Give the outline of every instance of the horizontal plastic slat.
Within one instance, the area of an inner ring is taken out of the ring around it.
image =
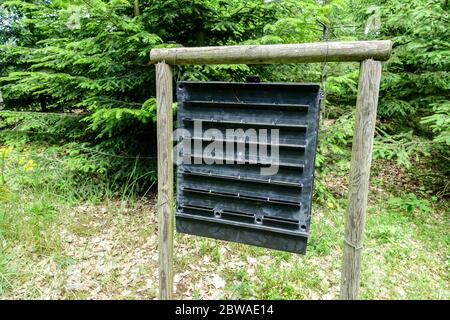
[[[268,108],[278,110],[290,110],[294,111],[307,112],[310,106],[303,104],[285,104],[265,103],[243,102],[231,102],[209,101],[193,100],[189,100],[182,103],[192,106],[196,106],[219,107],[244,108],[242,107],[255,108]]]
[[[250,223],[254,223],[255,215],[247,213],[228,210],[223,210],[220,212],[214,212],[214,208],[200,206],[188,205],[183,205],[177,208],[184,213],[193,214],[203,216],[206,214],[211,216],[213,215],[217,218],[233,219],[234,216],[238,220],[243,220],[241,219],[250,220],[254,220]],[[294,229],[299,228],[299,220],[286,219],[273,217],[262,216],[260,224],[265,225],[272,226],[276,225],[277,226],[289,227]]]
[[[278,129],[295,130],[299,130],[306,131],[308,126],[301,124],[270,123],[256,122],[240,122],[225,120],[211,119],[189,118],[184,118],[183,121],[188,122],[196,122],[196,121],[204,123],[220,124],[227,125],[241,126],[252,127],[262,127],[268,129]]]
[[[220,160],[224,163],[233,161],[234,162],[243,162],[244,164],[253,165],[262,165],[283,167],[298,168],[304,168],[304,164],[300,164],[283,162],[271,162],[263,161],[252,159],[240,159],[236,158],[218,157],[207,157],[198,155],[188,154],[184,154],[183,156],[191,158],[200,158],[210,161],[208,160],[215,161]]]
[[[183,172],[184,175],[201,176],[211,178],[223,179],[232,180],[237,180],[245,182],[265,184],[269,184],[280,185],[284,186],[301,188],[303,185],[300,183],[291,182],[274,180],[270,179],[262,179],[252,178],[240,176],[235,176],[215,174],[210,173],[190,171],[187,170]]]
[[[261,202],[278,204],[291,206],[300,207],[302,203],[298,202],[290,201],[276,199],[257,197],[255,196],[243,195],[239,193],[228,193],[209,190],[197,189],[182,186],[183,191],[192,193],[212,195],[216,196],[232,198],[246,200],[251,200]]]
[[[264,230],[266,231],[285,234],[300,237],[308,237],[308,233],[296,230],[285,229],[268,226],[260,225],[252,223],[247,223],[243,222],[224,219],[219,219],[212,217],[199,216],[192,214],[188,214],[176,211],[176,216],[186,218],[203,221],[209,221],[215,223],[219,223],[232,225],[238,227],[244,227],[254,229]]]
[[[247,141],[223,139],[215,139],[203,137],[185,137],[182,139],[189,140],[199,141],[206,142],[210,142],[227,143],[243,143],[247,144],[271,147],[286,148],[296,149],[300,149],[304,150],[307,146],[304,144],[289,144],[283,143],[279,144],[275,144],[264,142],[255,141],[247,140]]]

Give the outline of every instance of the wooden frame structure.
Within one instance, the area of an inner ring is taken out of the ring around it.
[[[150,53],[150,62],[156,64],[157,132],[158,138],[158,192],[159,272],[159,299],[173,299],[173,244],[174,216],[172,140],[172,113],[173,91],[171,65],[180,64],[270,64],[293,63],[334,62],[355,61],[360,62],[360,70],[356,108],[356,124],[353,139],[351,163],[349,178],[349,195],[345,229],[343,261],[341,281],[341,299],[357,299],[359,285],[361,254],[364,233],[372,150],[381,73],[381,62],[389,58],[392,45],[390,40],[364,41],[330,42],[277,45],[258,45],[153,49]]]

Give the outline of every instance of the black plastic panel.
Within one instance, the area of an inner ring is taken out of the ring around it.
[[[305,253],[309,233],[319,110],[319,85],[295,83],[236,83],[214,82],[179,82],[177,86],[178,112],[177,127],[188,130],[191,135],[183,135],[184,142],[191,146],[191,150],[185,149],[179,151],[184,162],[177,166],[177,188],[176,227],[178,232],[186,233],[298,253]],[[255,141],[237,142],[226,139],[226,129],[267,129],[269,136],[267,141]],[[203,158],[203,150],[214,141],[233,145],[233,152],[218,152]],[[220,138],[206,137],[193,132],[195,121],[201,121],[203,130],[216,129],[224,135]],[[254,151],[265,146],[270,153],[271,145],[277,143],[280,155],[276,161],[269,156],[264,158]],[[280,169],[274,175],[262,175],[260,169],[271,164],[276,163]],[[271,129],[279,129],[279,142],[269,140]],[[208,164],[213,161],[222,160],[223,164]],[[200,147],[201,152],[194,150],[194,144]]]

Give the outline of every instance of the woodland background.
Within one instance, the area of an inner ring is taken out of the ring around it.
[[[36,0],[32,1],[0,0],[0,295],[7,298],[154,298],[157,289],[155,224],[153,204],[156,175],[156,137],[155,68],[149,62],[149,50],[158,47],[294,43],[345,40],[392,39],[393,56],[384,64],[373,155],[374,160],[362,284],[362,298],[449,298],[448,249],[450,240],[448,231],[450,156],[450,61],[449,2],[441,0],[250,0]],[[177,235],[178,256],[177,295],[184,298],[336,298],[339,285],[340,258],[358,73],[358,63],[328,63],[325,58],[324,63],[268,66],[241,65],[174,66],[174,80],[244,81],[246,75],[259,75],[262,81],[319,82],[326,93],[321,112],[311,241],[306,257],[201,238]]]

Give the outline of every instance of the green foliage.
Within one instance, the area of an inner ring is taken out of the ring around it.
[[[435,135],[433,141],[444,145],[448,147],[450,144],[450,101],[443,101],[437,103],[431,104],[434,113],[428,116],[423,117],[421,123],[429,126]]]
[[[143,109],[137,109],[139,110],[124,108],[115,108],[111,109],[100,109],[95,113],[83,119],[85,121],[89,122],[88,128],[94,131],[100,131],[98,137],[103,137],[106,133],[110,138],[113,134],[113,129],[119,130],[119,126],[125,123],[133,120],[138,121],[145,123],[149,122],[149,119],[153,119],[155,116],[155,114]],[[128,121],[125,119],[128,118]]]
[[[149,50],[160,41],[158,36],[145,31],[141,19],[132,19],[121,13],[124,6],[130,4],[126,1],[112,1],[107,3],[100,1],[88,1],[89,6],[81,8],[87,11],[88,17],[81,16],[79,28],[71,29],[65,25],[68,19],[64,5],[54,8],[60,14],[53,25],[40,25],[34,20],[33,28],[49,29],[58,36],[40,40],[29,46],[9,45],[2,46],[7,56],[16,57],[26,69],[19,72],[12,72],[7,76],[0,79],[3,86],[4,96],[7,106],[22,105],[21,99],[25,96],[34,96],[42,109],[69,110],[75,107],[86,108],[94,111],[99,108],[109,108],[121,106],[139,107],[145,97],[151,93],[151,73],[146,63]],[[43,11],[52,9],[45,6]],[[43,10],[37,6],[36,11]]]
[[[376,158],[389,159],[396,158],[396,164],[409,168],[411,165],[411,158],[418,160],[419,156],[430,156],[430,146],[429,141],[413,136],[412,131],[391,135],[386,133],[380,129],[381,134],[377,136],[374,142],[373,151],[373,159],[378,159]]]
[[[350,8],[354,23],[367,26],[372,16],[379,20],[379,28],[370,32],[365,32],[365,37],[371,39],[391,39],[393,43],[393,51],[391,57],[384,65],[378,110],[378,115],[380,120],[377,124],[379,135],[375,139],[374,156],[378,158],[396,159],[397,163],[409,167],[413,159],[421,155],[428,156],[433,149],[448,160],[448,142],[449,132],[448,121],[450,90],[450,39],[448,31],[449,9],[449,1],[431,0],[398,0],[373,2],[368,0],[353,2]],[[348,91],[342,94],[327,83],[328,88],[337,93],[335,97],[329,97],[339,102],[348,95]],[[338,86],[338,90],[344,86]]]
[[[382,6],[383,36],[391,38],[394,44],[393,53],[386,66],[382,86],[382,99],[380,100],[379,115],[384,118],[391,119],[400,123],[418,127],[422,117],[426,118],[421,124],[430,125],[431,133],[443,135],[434,142],[440,143],[445,141],[443,132],[449,130],[444,125],[441,131],[432,125],[438,124],[432,114],[445,114],[448,109],[448,102],[450,95],[450,37],[448,31],[449,5],[447,1],[429,0],[418,0],[412,1],[396,0],[389,2]],[[422,126],[418,131],[415,127],[417,134],[423,134],[420,130],[427,130]]]
[[[84,198],[83,187],[87,179],[93,179],[97,184],[105,186],[104,195],[111,195],[107,192],[121,192],[125,190],[129,193],[144,192],[153,185],[156,178],[154,150],[149,141],[147,145],[147,153],[139,154],[141,144],[131,140],[133,136],[121,136],[124,131],[130,130],[130,127],[117,128],[113,133],[120,137],[113,140],[95,140],[96,135],[87,131],[82,117],[75,115],[68,115],[14,112],[0,112],[0,140],[8,146],[23,149],[39,147],[41,149],[52,150],[52,156],[45,155],[50,167],[61,166],[64,170],[54,172],[52,183],[62,189],[69,183],[80,186],[80,197]],[[30,174],[23,177],[23,184],[33,186],[39,182],[38,175]],[[133,125],[137,136],[148,135],[139,130],[145,129],[145,125],[140,122],[142,126]],[[40,152],[37,152],[35,162],[42,161]],[[89,190],[85,196],[89,196]]]
[[[406,211],[410,216],[416,212],[420,214],[425,214],[431,212],[430,202],[426,199],[419,199],[414,193],[410,193],[405,197],[393,197],[388,199],[388,205],[393,208],[397,210],[402,210]]]
[[[316,160],[316,167],[319,171],[327,173],[328,170],[337,166],[342,168],[346,167],[348,163],[349,153],[348,145],[351,143],[354,129],[354,123],[355,121],[354,114],[348,114],[342,116],[328,124],[323,124],[319,132],[319,139]]]

